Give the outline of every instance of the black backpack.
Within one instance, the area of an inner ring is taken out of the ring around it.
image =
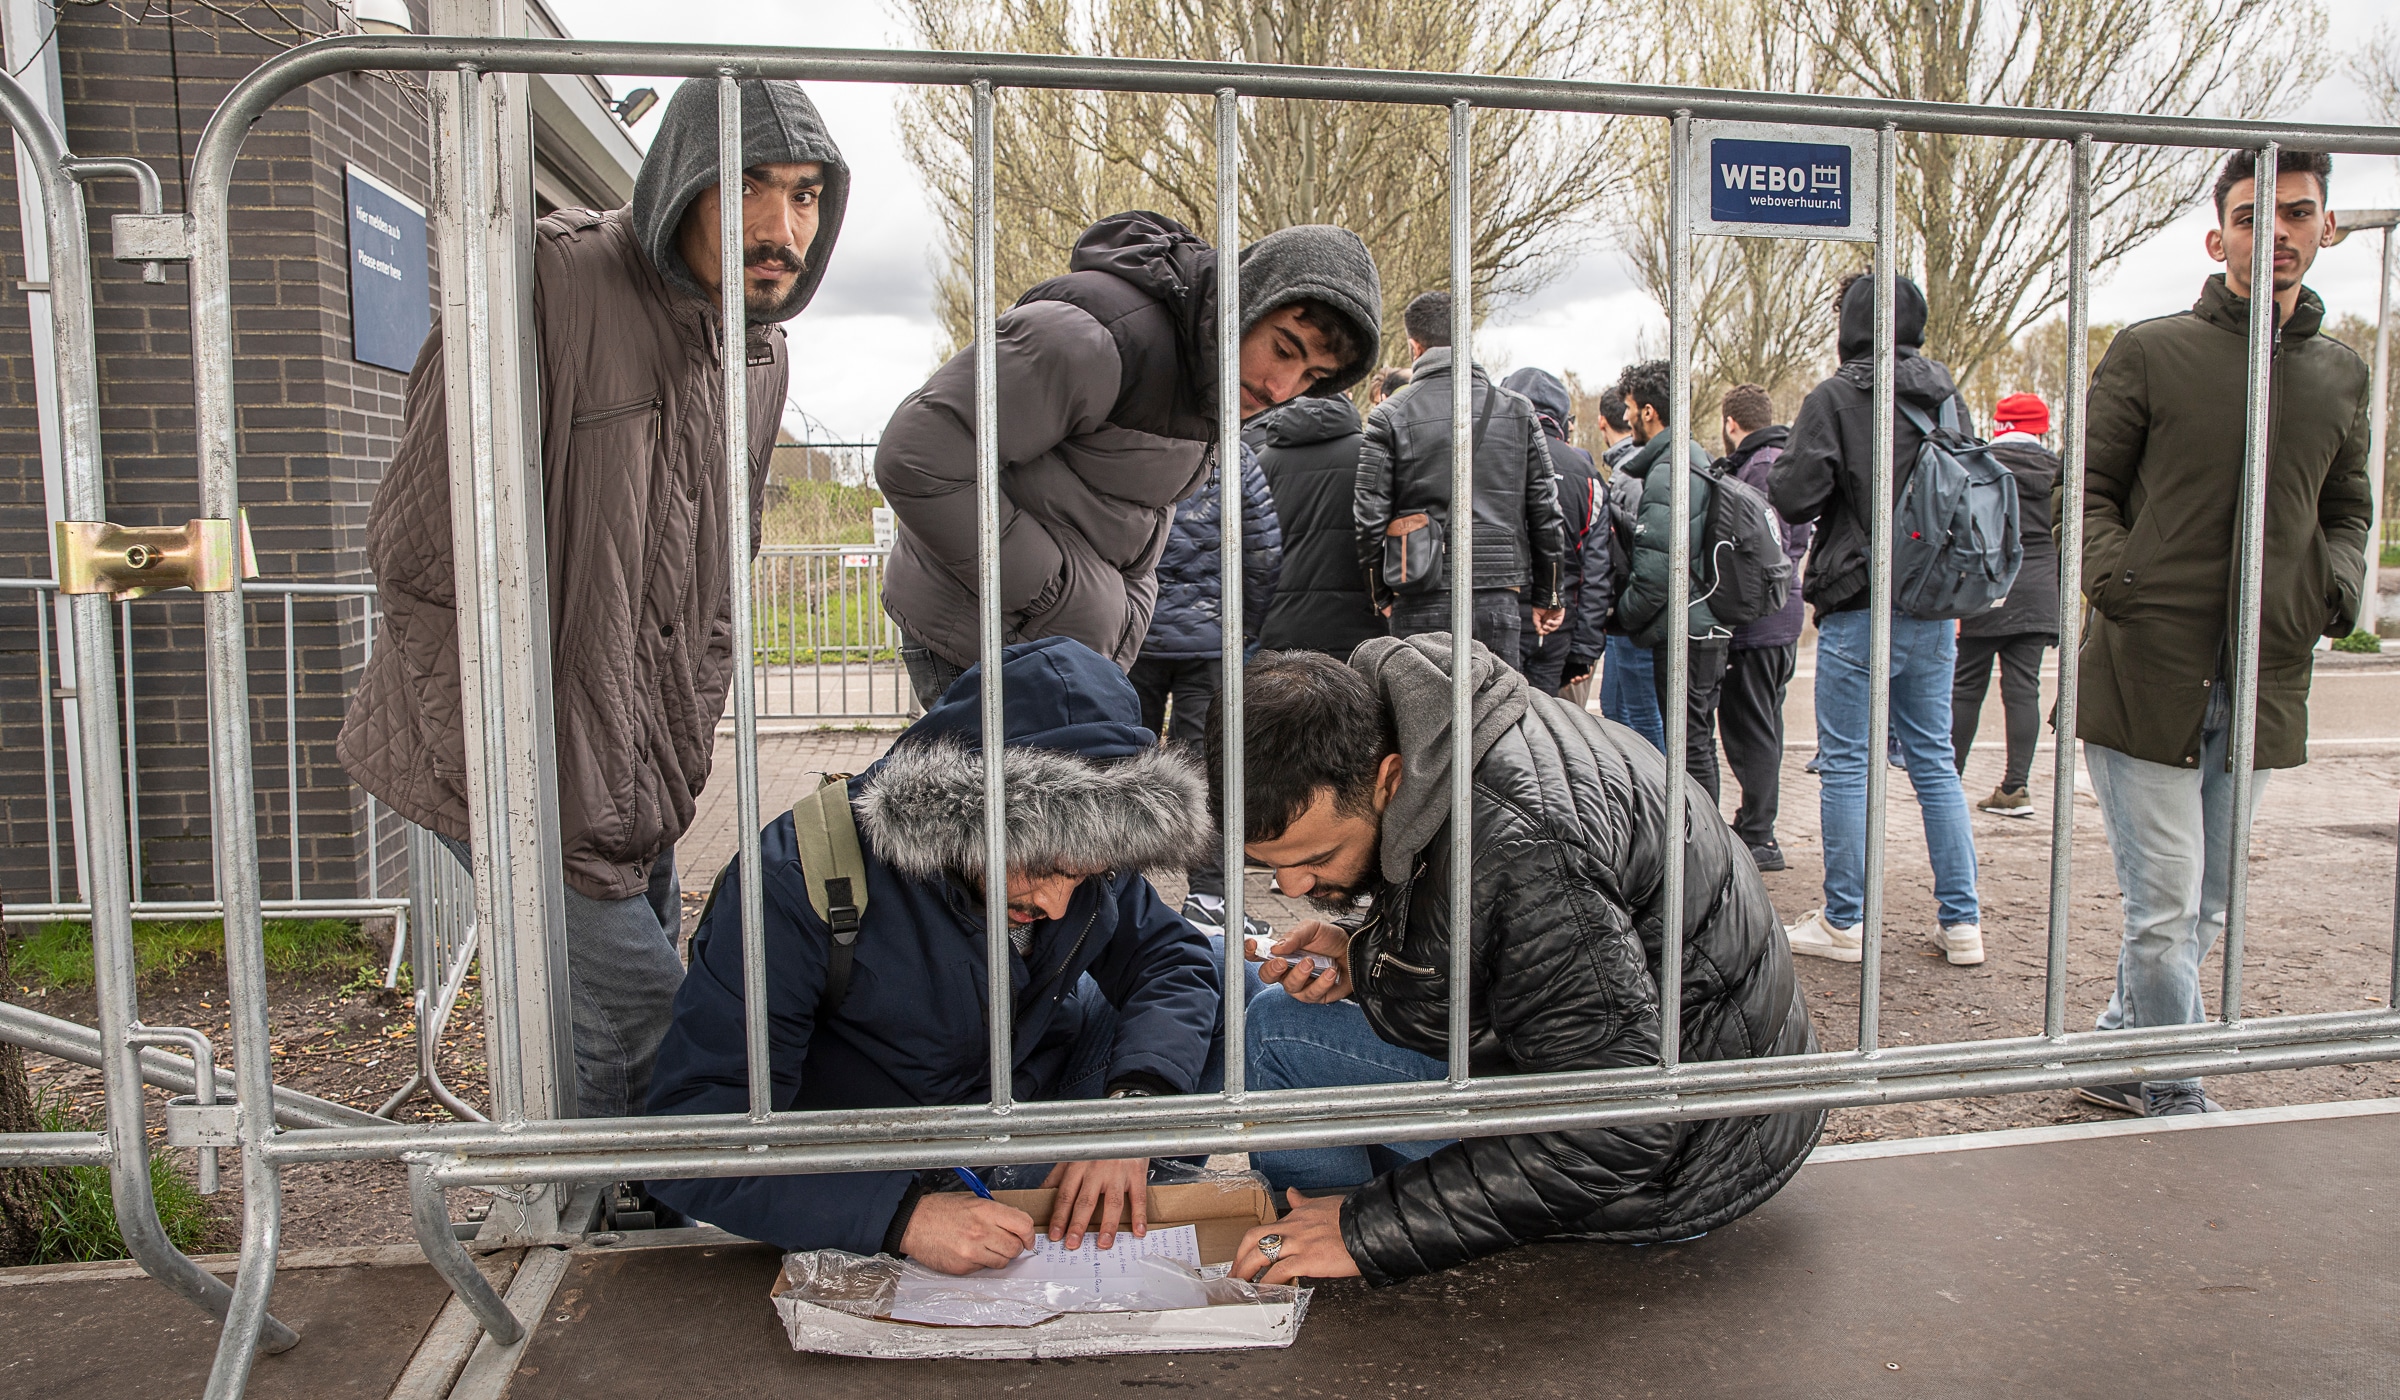
[[[1713,490],[1702,539],[1705,560],[1697,563],[1704,599],[1718,624],[1735,628],[1782,611],[1790,599],[1794,571],[1784,549],[1780,522],[1765,497],[1745,482],[1712,469],[1708,474]]]
[[[1938,427],[1916,406],[1902,399],[1899,411],[1924,435],[1915,466],[1898,499],[1894,513],[1894,607],[1923,620],[1960,619],[1988,611],[2004,603],[2020,569],[2023,556],[2016,477],[1985,444],[1962,434],[1953,400],[1944,400]]]

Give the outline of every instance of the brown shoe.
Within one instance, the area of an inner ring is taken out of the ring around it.
[[[2024,788],[2012,790],[1997,787],[1991,795],[1975,804],[1977,809],[1996,815],[2018,818],[2029,818],[2034,815],[2029,790]]]

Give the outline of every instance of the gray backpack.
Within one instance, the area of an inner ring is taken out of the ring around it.
[[[1923,620],[1962,619],[2001,606],[2013,586],[2024,558],[2015,475],[1983,444],[1963,434],[1953,400],[1943,401],[1938,428],[1918,407],[1902,399],[1898,409],[1924,435],[1914,469],[1903,487],[1894,512],[1894,606],[1898,611]]]

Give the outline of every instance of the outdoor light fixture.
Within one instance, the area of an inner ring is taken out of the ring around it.
[[[643,118],[658,102],[658,95],[654,88],[642,87],[628,93],[614,105],[614,110],[623,125],[630,127]]]
[[[352,13],[359,31],[369,34],[408,34],[414,32],[414,22],[404,0],[353,0]]]

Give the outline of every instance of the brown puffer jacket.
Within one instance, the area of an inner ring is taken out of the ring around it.
[[[666,282],[641,244],[631,211],[560,211],[536,226],[534,320],[541,349],[542,472],[545,495],[561,837],[566,882],[589,897],[612,900],[642,894],[654,859],[684,833],[706,780],[732,669],[718,321],[715,303]],[[468,837],[442,342],[438,327],[410,375],[403,442],[374,499],[367,543],[384,610],[381,636],[338,742],[337,755],[359,784],[411,820],[459,841]],[[788,381],[783,331],[778,326],[750,327],[751,538]]]

